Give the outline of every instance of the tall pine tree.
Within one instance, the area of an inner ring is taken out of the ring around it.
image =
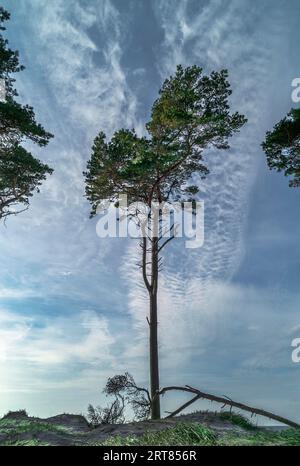
[[[199,187],[190,183],[193,174],[199,174],[201,178],[205,178],[209,172],[204,158],[205,150],[212,147],[219,149],[229,149],[228,139],[242,127],[246,121],[243,115],[236,113],[230,114],[228,99],[231,93],[227,71],[213,72],[208,76],[203,74],[202,69],[197,66],[185,68],[178,66],[175,74],[165,81],[152,108],[151,118],[146,126],[148,137],[138,137],[134,131],[123,129],[116,131],[110,141],[106,141],[105,133],[101,132],[95,139],[90,160],[87,165],[86,180],[86,195],[92,206],[92,216],[96,213],[98,206],[104,199],[116,203],[120,195],[126,195],[129,202],[142,203],[149,207],[150,217],[153,203],[161,204],[171,201],[183,202],[195,200]],[[160,256],[164,248],[175,235],[171,225],[169,239],[161,233],[159,216],[152,217],[151,234],[144,235],[141,241],[141,265],[143,278],[149,297],[149,313],[147,319],[149,326],[150,389],[151,397],[151,415],[153,419],[160,418],[159,381],[158,329],[158,285]]]

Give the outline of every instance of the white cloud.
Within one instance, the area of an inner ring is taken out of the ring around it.
[[[33,297],[37,297],[38,295],[39,294],[35,291],[28,289],[16,288],[0,287],[0,299],[21,299]]]
[[[110,350],[115,341],[109,330],[107,320],[93,311],[86,310],[74,316],[49,318],[41,319],[41,315],[36,318],[28,317],[10,311],[0,310],[1,332],[1,361],[9,364],[11,360],[17,365],[25,363],[37,364],[44,368],[49,364],[55,364],[59,365],[74,362],[90,364],[101,361],[103,364],[108,362],[112,363],[113,359]]]
[[[60,316],[51,316],[32,315],[28,317],[20,313],[0,308],[0,333],[1,391],[0,411],[1,415],[9,409],[18,409],[25,407],[32,414],[43,416],[68,411],[72,412],[85,411],[89,402],[99,403],[102,398],[101,392],[108,377],[114,372],[120,370],[115,354],[115,348],[117,344],[115,335],[106,318],[92,310],[83,310],[79,313]]]

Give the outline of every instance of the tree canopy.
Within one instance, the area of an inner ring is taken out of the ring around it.
[[[264,151],[265,151],[269,168],[278,171],[278,172],[283,171],[286,177],[290,177],[289,186],[294,187],[300,187],[300,109],[291,109],[287,116],[280,121],[274,126],[273,130],[266,133],[266,138],[262,145]]]
[[[153,106],[150,121],[146,124],[147,136],[138,137],[134,130],[122,129],[115,132],[111,140],[107,142],[105,134],[101,131],[94,142],[91,159],[88,163],[86,175],[86,194],[92,205],[92,216],[96,213],[97,206],[104,198],[115,202],[121,193],[127,195],[129,202],[144,202],[150,205],[152,201],[185,200],[197,193],[199,188],[188,184],[192,174],[197,173],[203,178],[209,173],[203,157],[204,150],[211,146],[221,149],[229,149],[228,138],[240,129],[246,121],[245,117],[237,113],[230,114],[228,100],[231,93],[227,71],[213,72],[208,76],[203,74],[202,69],[197,66],[185,68],[178,66],[175,74],[165,81]]]
[[[27,208],[29,204],[29,198],[33,195],[34,191],[38,191],[42,181],[53,171],[48,165],[42,163],[21,145],[24,142],[28,141],[44,147],[53,136],[42,127],[36,120],[33,108],[28,105],[23,105],[17,102],[18,93],[14,86],[15,80],[12,75],[25,69],[19,62],[19,53],[9,48],[7,39],[3,38],[1,31],[5,31],[4,22],[10,19],[10,15],[4,8],[0,6],[0,81],[4,83],[5,97],[0,103],[0,219],[16,213]]]

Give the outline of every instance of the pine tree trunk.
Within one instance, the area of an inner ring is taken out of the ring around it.
[[[158,350],[158,338],[157,309],[157,293],[150,295],[150,326],[149,324],[150,332],[150,389],[152,402],[151,409],[151,419],[160,419],[160,397],[156,395],[159,390],[159,373]]]
[[[151,289],[149,293],[150,299],[150,317],[149,321],[150,335],[150,389],[152,402],[151,411],[151,419],[160,419],[160,398],[157,394],[159,390],[159,370],[158,347],[158,331],[157,308],[158,277],[158,238],[153,238],[152,242],[151,265]]]
[[[149,240],[151,243],[151,247],[149,251],[148,246],[148,240],[145,234],[141,243],[142,251],[142,263],[143,279],[149,294],[149,305],[150,303],[149,316],[147,319],[149,326],[149,351],[150,373],[150,385],[151,407],[151,419],[160,419],[160,398],[158,394],[159,390],[159,368],[158,345],[158,325],[157,312],[158,274],[159,252],[159,238],[156,236]],[[148,279],[147,264],[150,264],[151,274],[151,280]],[[147,260],[148,256],[148,252],[150,253],[149,262]]]

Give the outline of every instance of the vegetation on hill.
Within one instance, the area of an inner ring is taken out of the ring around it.
[[[97,427],[88,424],[83,416],[64,414],[45,419],[30,417],[23,411],[9,414],[0,419],[0,446],[57,446],[62,445],[109,446],[208,446],[243,445],[247,446],[256,445],[300,445],[300,429],[287,429],[276,431],[271,429],[259,428],[239,414],[228,412],[219,413],[201,412],[180,416],[171,420],[146,421],[124,424],[104,424]]]

